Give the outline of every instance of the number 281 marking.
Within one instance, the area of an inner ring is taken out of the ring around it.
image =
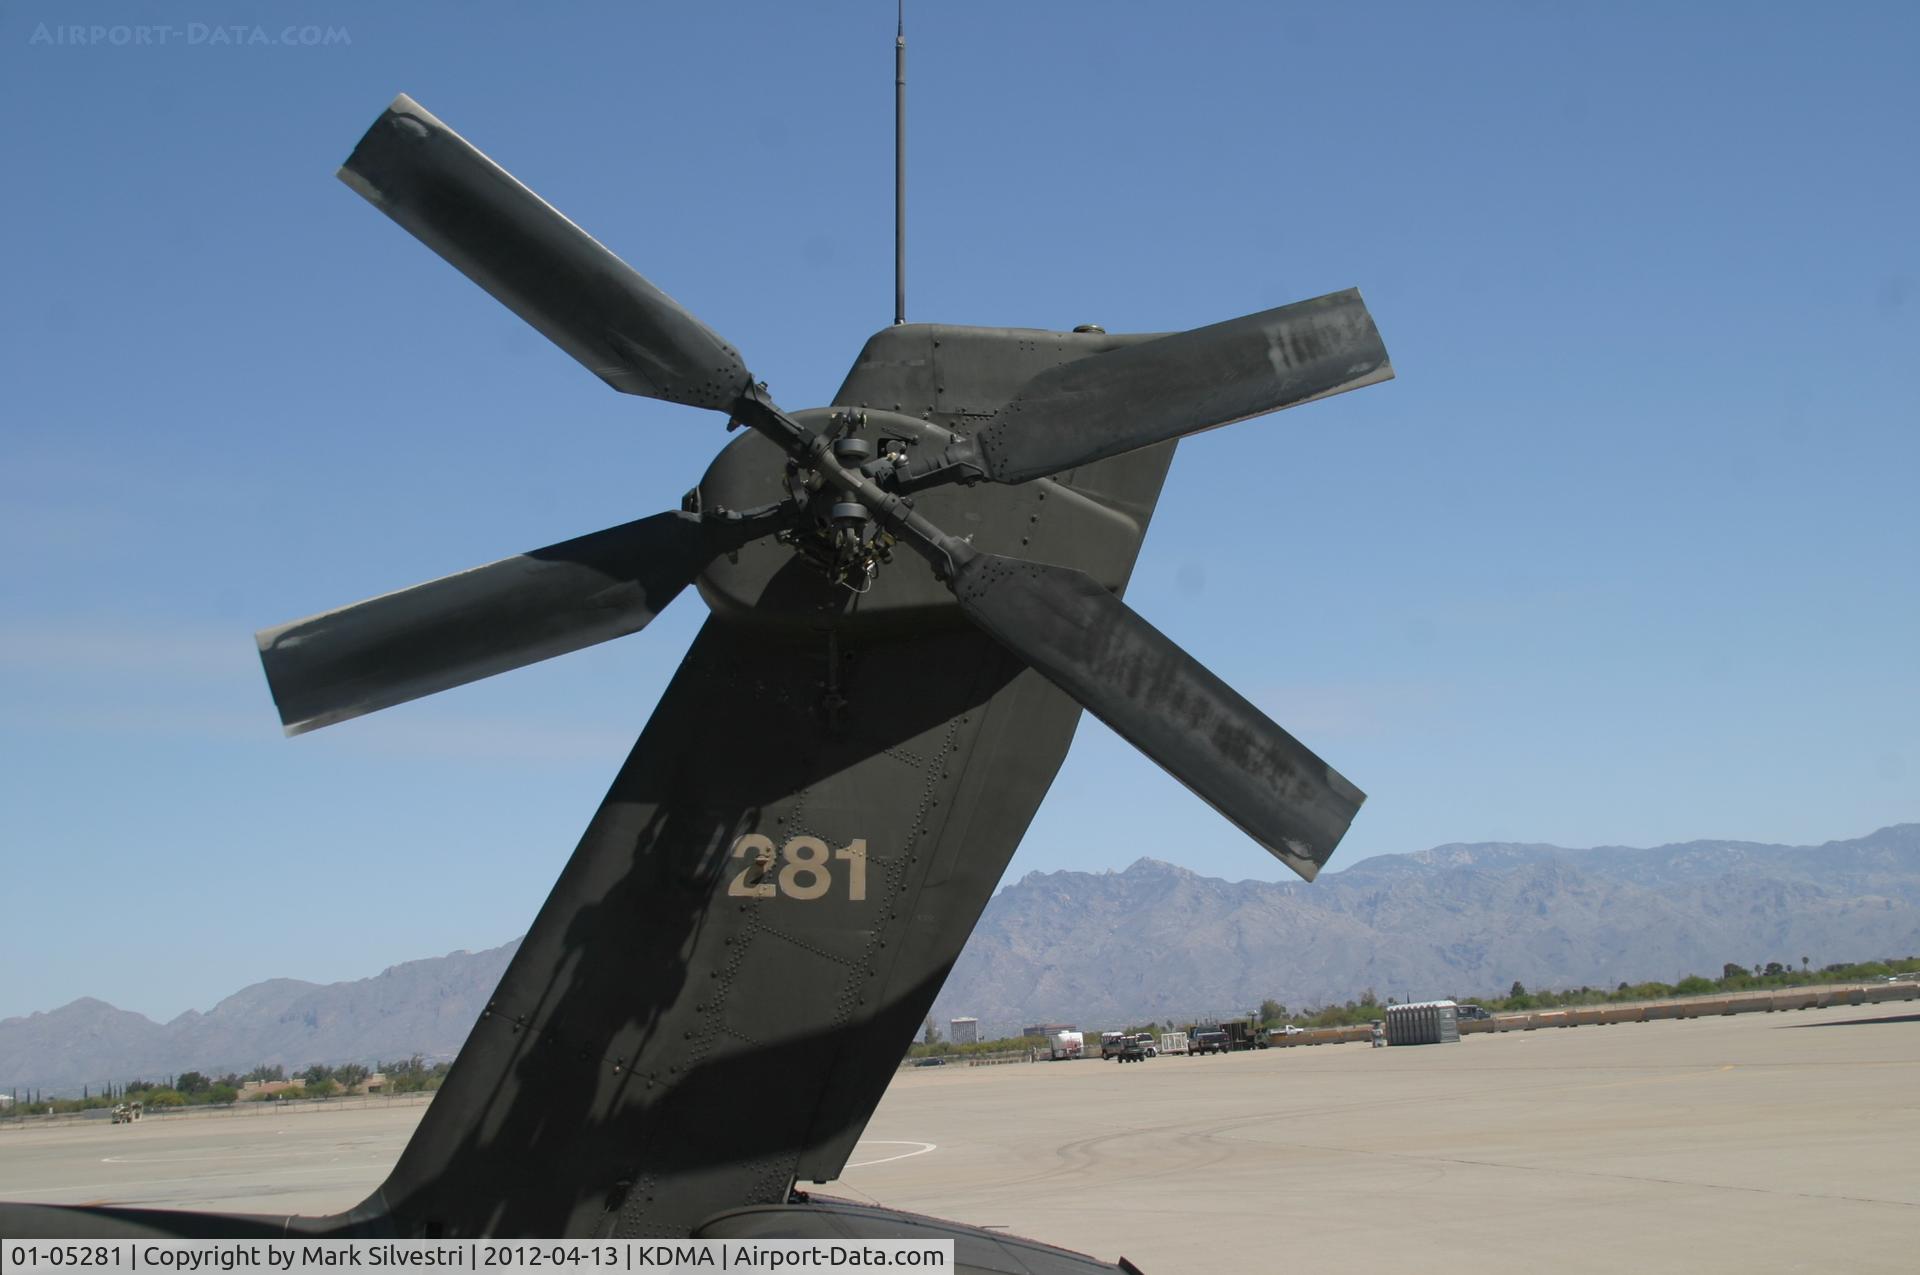
[[[800,900],[815,900],[826,896],[833,887],[832,860],[845,861],[848,866],[848,899],[855,902],[866,900],[867,845],[864,839],[856,839],[848,846],[831,850],[826,842],[810,835],[791,838],[777,852],[774,842],[765,835],[753,833],[740,836],[733,844],[731,858],[752,858],[753,862],[742,868],[729,883],[729,897],[756,898],[788,897]],[[786,860],[775,874],[774,867],[777,857]]]

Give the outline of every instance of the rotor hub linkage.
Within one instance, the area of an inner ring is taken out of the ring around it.
[[[867,423],[864,412],[837,413],[824,440],[775,410],[771,411],[793,427],[774,436],[789,453],[788,483],[796,504],[812,513],[811,523],[782,533],[779,538],[833,581],[858,594],[869,590],[882,564],[890,562],[895,538],[878,520],[860,488],[859,480],[889,477],[900,458],[893,454],[877,459],[873,442],[846,433]],[[764,434],[772,431],[755,425]]]

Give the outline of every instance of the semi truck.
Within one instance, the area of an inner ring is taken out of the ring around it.
[[[1084,1051],[1084,1037],[1081,1031],[1060,1031],[1048,1035],[1048,1060],[1077,1059],[1082,1058]]]

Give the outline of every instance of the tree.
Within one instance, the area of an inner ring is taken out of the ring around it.
[[[1781,963],[1776,961],[1767,963],[1764,970],[1764,976],[1771,977],[1782,975],[1786,973],[1786,967]]]
[[[376,1063],[376,1069],[386,1077],[386,1087],[389,1093],[415,1092],[429,1088],[429,1071],[421,1055],[416,1054],[403,1061],[382,1062]]]
[[[334,1069],[333,1078],[345,1089],[350,1091],[366,1080],[370,1073],[368,1068],[363,1065],[348,1063]]]
[[[1747,978],[1747,969],[1740,964],[1728,962],[1723,966],[1722,979],[1728,982],[1737,982]]]
[[[1516,979],[1513,983],[1508,994],[1510,998],[1522,998],[1528,995],[1527,990],[1521,981]]]
[[[250,1081],[275,1082],[286,1080],[284,1066],[263,1064],[256,1067],[246,1074],[245,1080]]]
[[[925,1024],[925,1043],[930,1046],[940,1043],[941,1035],[935,1023],[933,1015],[929,1012]]]
[[[211,1087],[212,1081],[203,1074],[196,1071],[189,1071],[178,1076],[173,1087],[182,1094],[190,1097],[203,1092]]]
[[[332,1081],[332,1070],[323,1064],[315,1064],[297,1074],[302,1083],[310,1092],[319,1083]]]
[[[1803,973],[1808,971],[1810,964],[1810,956],[1802,955],[1801,960],[1803,969]]]
[[[1279,1023],[1287,1017],[1287,1009],[1285,1005],[1273,999],[1269,998],[1262,1001],[1258,1011],[1260,1022],[1264,1025]]]

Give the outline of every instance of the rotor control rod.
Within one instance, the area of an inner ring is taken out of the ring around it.
[[[977,552],[971,545],[946,533],[916,510],[910,501],[881,487],[873,478],[842,465],[828,437],[810,430],[779,409],[758,385],[754,385],[734,404],[733,417],[779,445],[792,459],[819,474],[823,480],[866,508],[874,519],[927,560],[938,575],[950,581]]]

